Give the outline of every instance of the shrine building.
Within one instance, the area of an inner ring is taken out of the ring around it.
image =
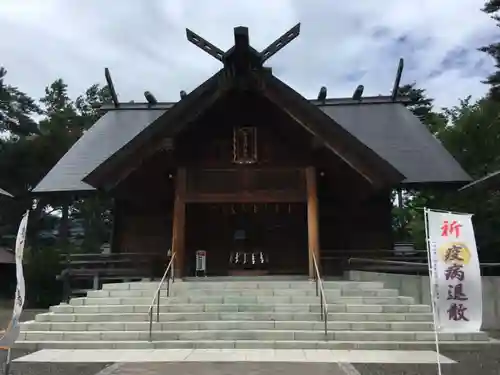
[[[177,256],[175,271],[179,277],[195,274],[195,251],[207,251],[207,274],[212,275],[313,274],[314,258],[323,266],[322,274],[332,274],[340,270],[322,264],[323,255],[358,249],[393,249],[395,239],[392,232],[392,191],[401,188],[417,188],[430,185],[459,185],[471,180],[469,176],[422,122],[406,107],[409,99],[397,96],[401,66],[391,95],[370,97],[362,95],[363,87],[359,86],[351,98],[328,98],[326,88],[321,88],[318,98],[308,100],[277,77],[264,63],[300,33],[299,24],[261,52],[250,46],[247,27],[234,28],[234,46],[225,52],[187,29],[188,40],[221,62],[221,69],[189,93],[182,92],[178,102],[160,102],[149,92],[145,93],[146,103],[119,102],[107,70],[108,85],[113,95],[113,103],[101,105],[102,116],[71,148],[33,190],[33,194],[62,193],[78,196],[99,193],[112,197],[114,202],[114,218],[111,253],[154,252],[167,256],[170,249]]]

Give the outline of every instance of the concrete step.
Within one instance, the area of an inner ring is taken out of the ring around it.
[[[231,305],[272,304],[319,304],[320,300],[319,297],[311,296],[304,297],[284,296],[243,296],[230,297],[208,296],[194,296],[172,297],[160,296],[160,304],[226,304]],[[149,305],[152,301],[152,297],[135,297],[131,298],[109,297],[98,298],[90,297],[72,298],[69,304],[73,306],[96,305]],[[384,305],[413,304],[415,298],[399,296],[399,297],[336,297],[327,298],[327,303],[362,304],[376,305],[379,304]]]
[[[182,304],[160,305],[160,312],[182,313],[221,312],[279,312],[302,313],[310,312],[315,313],[320,313],[319,300],[317,304],[221,304]],[[345,304],[328,304],[328,312],[378,313],[427,313],[431,312],[430,306],[426,305],[401,304],[395,305],[388,305],[378,304],[374,305],[364,304],[355,305]],[[150,305],[88,305],[78,306],[62,304],[50,308],[50,312],[70,314],[123,313],[148,313]],[[153,311],[156,311],[156,306],[154,306]]]
[[[259,303],[267,304],[271,303],[280,304],[312,304],[319,303],[319,298],[315,296],[226,296],[205,296],[201,295],[191,296],[172,296],[168,297],[160,295],[160,303],[167,304],[261,304]],[[75,298],[70,301],[70,305],[76,306],[83,305],[101,305],[140,304],[151,304],[153,295],[146,297],[134,297],[130,298],[124,297],[109,297],[97,298],[91,297]]]
[[[290,282],[294,281],[309,282],[308,276],[304,275],[272,275],[246,276],[240,275],[242,276],[211,276],[207,277],[197,276],[199,277],[192,276],[188,276],[181,279],[182,281],[191,282],[197,282],[201,283],[206,282]],[[334,280],[343,281],[342,277],[338,277]]]
[[[222,290],[216,289],[172,290],[170,294],[173,297],[197,297],[201,296],[208,297],[212,296],[217,297],[255,297],[259,296],[276,297],[290,296],[299,297],[317,297],[315,288],[310,289],[226,289]],[[325,294],[327,298],[344,296],[345,297],[398,297],[400,292],[396,289],[355,289],[349,290],[333,289],[325,290]],[[152,299],[155,292],[154,290],[99,290],[87,292],[87,297],[98,298],[114,298],[118,297],[122,298],[147,297]],[[160,295],[166,295],[166,289],[162,288]]]
[[[290,341],[294,340],[305,341],[335,340],[340,341],[428,341],[434,340],[434,332],[412,331],[328,331],[326,336],[322,330],[315,331],[311,330],[296,331],[295,330],[275,330],[190,330],[168,331],[153,331],[152,336],[153,341],[169,341],[178,340],[182,341],[197,340],[217,341],[215,340],[234,341],[248,340],[253,341]],[[149,333],[147,330],[140,331],[22,331],[18,340],[25,341],[100,341],[145,341],[149,340]],[[439,333],[439,339],[446,341],[483,341],[488,340],[488,336],[483,333]]]
[[[223,313],[212,312],[190,313],[166,313],[160,312],[160,322],[173,321],[234,321],[302,321],[320,321],[320,313],[284,313],[272,312],[268,313],[256,312],[235,312]],[[35,318],[35,322],[53,322],[57,323],[66,322],[142,322],[149,321],[149,315],[142,313],[115,313],[75,314],[53,313],[38,314]],[[357,322],[372,321],[391,322],[402,321],[415,322],[419,321],[428,322],[432,321],[432,313],[340,313],[330,312],[328,315],[330,321],[342,321]]]
[[[23,323],[17,347],[32,349],[52,348],[83,349],[203,348],[322,349],[434,349],[434,333],[430,306],[414,304],[414,298],[399,296],[398,290],[385,288],[382,282],[324,281],[329,312],[328,333],[324,333],[324,323],[320,318],[320,299],[316,294],[316,283],[307,281],[269,278],[241,279],[237,281],[233,278],[207,279],[197,281],[176,281],[171,288],[171,296],[166,298],[166,290],[162,290],[159,311],[159,322],[153,322],[153,342],[149,342],[149,310],[158,282],[145,282],[105,284],[102,291],[89,291],[87,297],[71,299],[70,303],[51,307],[50,312],[36,316],[35,321]],[[485,333],[469,334],[440,334],[440,345],[463,343],[467,345],[477,345],[490,342]],[[155,304],[153,319],[157,317]]]
[[[312,340],[304,341],[231,341],[217,340],[219,341],[195,340],[183,341],[179,340],[169,341],[158,341],[152,342],[144,341],[30,341],[22,340],[16,342],[16,348],[31,350],[52,349],[91,349],[95,350],[104,349],[177,349],[181,348],[194,349],[230,349],[234,348],[245,349],[319,349],[342,350],[435,350],[435,344],[433,340],[421,341],[326,341],[316,341]],[[490,345],[490,341],[440,341],[440,349],[445,350],[457,350],[466,351],[475,350],[485,345]]]
[[[172,321],[166,322],[153,323],[153,332],[163,331],[226,330],[281,330],[304,331],[310,330],[317,331],[324,329],[324,322],[320,321],[198,321]],[[95,323],[81,322],[60,323],[48,322],[34,322],[22,323],[21,330],[23,331],[149,331],[149,321],[143,322],[99,322]],[[433,322],[356,322],[328,321],[328,329],[335,331],[344,331],[348,330],[357,331],[429,331],[433,330]]]
[[[202,282],[192,282],[176,281],[171,284],[174,290],[190,290],[195,289],[204,290],[209,289],[213,290],[230,289],[236,290],[247,289],[315,289],[315,282],[311,281],[266,281],[262,282],[256,281],[240,282],[222,281],[216,282],[212,281]],[[385,285],[381,282],[336,281],[323,281],[324,290],[335,289],[347,290],[358,289],[383,289]],[[102,285],[104,290],[150,290],[155,291],[159,284],[158,280],[153,282],[112,283]]]

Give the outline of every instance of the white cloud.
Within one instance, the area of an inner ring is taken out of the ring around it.
[[[228,0],[198,1],[162,0],[91,0],[75,3],[62,0],[2,0],[0,4],[1,64],[9,70],[8,81],[35,97],[41,97],[45,86],[61,76],[68,84],[74,97],[96,82],[104,83],[103,68],[110,67],[121,100],[142,100],[143,90],[151,90],[159,100],[177,100],[180,89],[191,90],[219,68],[221,64],[186,41],[184,27],[188,27],[224,50],[233,43],[232,28],[240,25],[249,26],[251,43],[260,50],[297,22],[302,22],[301,36],[268,62],[278,76],[307,97],[316,97],[320,85],[329,87],[329,96],[350,96],[357,84],[365,84],[365,94],[388,94],[391,89],[399,56],[407,61],[402,83],[415,81],[435,98],[437,106],[451,106],[464,96],[480,97],[488,88],[479,82],[493,66],[490,58],[476,49],[497,37],[498,30],[488,16],[481,12],[482,1],[422,0],[418,1],[384,0],[383,4],[370,0],[341,1],[321,0],[310,2],[299,0],[255,0],[251,2],[236,2]],[[460,53],[460,65],[447,57]]]

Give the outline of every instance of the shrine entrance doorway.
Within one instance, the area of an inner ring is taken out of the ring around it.
[[[187,203],[186,208],[186,275],[195,275],[195,251],[204,249],[207,253],[207,275],[253,275],[276,274],[307,274],[308,270],[307,207],[305,203]]]

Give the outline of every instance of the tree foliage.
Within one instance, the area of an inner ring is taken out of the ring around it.
[[[98,102],[106,102],[110,100],[109,89],[94,84],[74,101],[69,97],[67,85],[60,78],[46,87],[44,96],[38,102],[10,86],[4,86],[2,108],[8,108],[10,118],[29,118],[33,122],[35,113],[38,117],[39,136],[33,137],[32,133],[15,132],[6,125],[2,128],[9,131],[0,140],[0,186],[16,195],[14,200],[3,199],[0,203],[1,211],[5,213],[0,216],[0,237],[13,239],[22,213],[33,205],[32,197],[29,193],[66,152],[99,117],[99,113],[93,107]],[[63,194],[57,195],[44,195],[37,197],[37,204],[30,216],[28,236],[30,245],[38,249],[40,236],[58,230],[60,215],[53,216],[69,203],[70,215],[82,225],[86,234],[83,243],[88,250],[96,251],[102,243],[109,238],[110,207],[109,200],[98,197],[88,197],[84,199]],[[13,112],[12,108],[20,109],[19,113]],[[23,101],[23,105],[16,104]]]
[[[497,102],[489,98],[481,99],[473,103],[468,97],[457,105],[442,112],[446,116],[447,124],[443,131],[439,133],[439,139],[447,149],[474,179],[480,178],[493,171],[500,169],[500,107]],[[425,207],[460,212],[466,212],[474,214],[474,221],[476,237],[482,259],[498,261],[497,250],[500,245],[500,233],[498,229],[500,222],[500,195],[495,192],[490,193],[477,189],[458,191],[458,186],[451,186],[442,188],[428,188],[415,192],[411,200],[407,202],[406,210],[413,216],[409,229],[418,245],[424,247],[424,230],[423,211],[417,208]]]
[[[17,88],[11,85],[6,84],[5,79],[7,72],[5,68],[0,67],[0,131],[6,131],[16,135],[26,136],[32,134],[40,134],[36,122],[32,119],[33,115],[40,114],[40,109],[33,99],[28,96]]]
[[[485,82],[491,86],[490,91],[490,96],[496,100],[500,100],[500,42],[496,42],[489,45],[481,47],[480,50],[490,55],[494,59],[495,63],[496,71],[489,75]],[[488,0],[484,6],[483,11],[491,16],[497,22],[497,26],[500,27],[500,17],[499,13],[500,9],[500,0]]]

